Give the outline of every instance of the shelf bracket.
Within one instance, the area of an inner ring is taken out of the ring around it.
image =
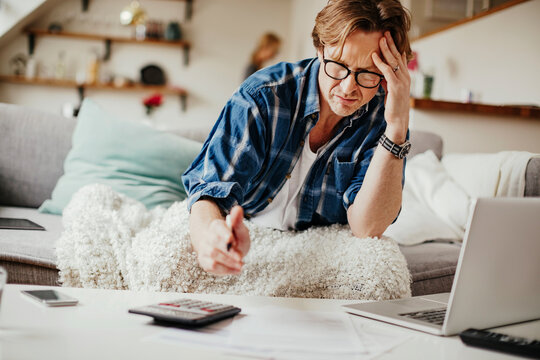
[[[111,45],[112,43],[111,39],[105,39],[104,43],[105,45],[105,52],[103,56],[103,61],[107,61],[110,59],[111,53]]]
[[[84,12],[88,11],[89,5],[89,0],[82,0],[82,11]]]
[[[193,0],[186,0],[185,18],[186,22],[187,21],[191,20],[193,11]]]
[[[180,97],[180,103],[182,112],[185,112],[187,108],[187,96],[185,94],[181,94]]]
[[[84,99],[85,88],[84,85],[78,85],[77,88],[78,93],[79,97],[79,105],[74,110],[74,116],[77,117],[78,115]]]
[[[34,54],[35,46],[35,34],[33,33],[28,33],[28,52],[30,56]]]
[[[189,63],[189,53],[190,49],[189,46],[185,46],[183,49],[184,60],[184,64],[186,67]]]
[[[78,93],[79,97],[80,105],[83,102],[85,93],[85,89],[84,85],[78,85],[77,88]]]

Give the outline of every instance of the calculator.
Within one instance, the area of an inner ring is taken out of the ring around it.
[[[187,299],[182,299],[171,301],[130,309],[127,311],[131,313],[150,316],[154,318],[154,321],[168,325],[175,325],[193,327],[204,326],[235,315],[242,311],[240,308],[234,306],[199,300]]]

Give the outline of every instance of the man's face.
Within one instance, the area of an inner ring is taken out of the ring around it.
[[[377,92],[378,86],[371,89],[363,88],[357,84],[353,73],[343,80],[334,80],[325,73],[323,58],[336,61],[344,65],[352,71],[366,70],[381,74],[380,70],[374,64],[371,54],[375,52],[380,55],[379,41],[382,36],[382,32],[376,32],[368,33],[358,30],[348,36],[345,42],[341,58],[337,58],[339,48],[327,46],[317,52],[321,65],[318,73],[320,101],[328,104],[332,112],[341,117],[349,116],[371,100]]]

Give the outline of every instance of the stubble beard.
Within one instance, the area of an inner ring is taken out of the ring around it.
[[[332,96],[329,102],[330,108],[333,113],[341,117],[346,117],[351,115],[357,111],[363,105],[360,101],[356,101],[355,103],[350,106],[349,106],[342,104],[335,94],[330,95]]]

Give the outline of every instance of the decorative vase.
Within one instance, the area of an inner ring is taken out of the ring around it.
[[[182,31],[179,23],[175,21],[171,21],[167,26],[165,33],[165,39],[169,41],[176,41],[181,40],[182,36]]]
[[[423,81],[423,98],[426,99],[430,99],[432,95],[432,93],[434,78],[432,75],[425,75]]]

